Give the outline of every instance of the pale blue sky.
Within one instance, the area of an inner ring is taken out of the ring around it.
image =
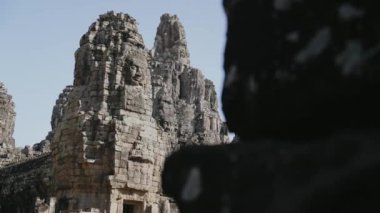
[[[50,129],[50,120],[52,109],[59,94],[66,85],[73,84],[74,53],[79,45],[79,39],[87,30],[91,23],[95,21],[99,15],[111,10],[127,13],[136,18],[139,24],[139,30],[143,37],[146,45],[149,49],[152,47],[156,30],[161,14],[166,13],[177,14],[184,26],[186,31],[192,66],[198,68],[203,71],[204,75],[215,83],[220,98],[223,73],[222,68],[226,26],[226,21],[221,4],[221,0],[0,0],[0,80],[5,84],[15,103],[17,115],[15,133],[16,145],[21,146],[33,144],[43,140]]]

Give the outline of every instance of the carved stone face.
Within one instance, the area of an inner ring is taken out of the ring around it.
[[[128,61],[128,62],[125,69],[126,71],[126,77],[127,77],[126,81],[127,81],[126,83],[130,85],[143,85],[144,76],[142,71],[140,67],[136,64],[131,61]]]
[[[146,60],[144,64],[144,60],[139,60],[139,58],[135,59],[131,58],[128,58],[125,65],[124,70],[124,71],[126,75],[126,83],[129,85],[139,86],[143,86],[144,85],[147,67]]]

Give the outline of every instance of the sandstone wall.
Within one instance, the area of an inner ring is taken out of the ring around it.
[[[0,169],[0,213],[7,213],[22,212],[29,213],[37,211],[37,212],[42,213],[47,211],[49,206],[51,191],[52,180],[51,165],[51,154],[46,154],[36,158],[21,162],[17,164],[6,166]]]

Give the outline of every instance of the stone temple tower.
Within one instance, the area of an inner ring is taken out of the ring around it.
[[[61,103],[60,116],[54,122],[55,129],[52,144],[54,191],[53,193],[56,199],[55,210],[60,211],[133,213],[154,212],[176,212],[175,206],[166,197],[162,196],[161,183],[161,173],[164,160],[172,151],[188,144],[218,144],[228,142],[225,124],[220,120],[217,110],[216,94],[212,82],[206,79],[199,70],[191,67],[183,27],[176,16],[164,14],[158,29],[154,48],[150,52],[145,48],[142,36],[138,33],[136,20],[127,14],[108,12],[91,25],[88,32],[81,37],[79,49],[75,53],[76,60],[74,85],[67,92],[67,98]]]
[[[15,142],[12,136],[14,131],[15,117],[16,114],[14,110],[15,106],[12,100],[12,96],[9,95],[3,83],[0,82],[0,151],[6,149],[13,149],[15,146]]]

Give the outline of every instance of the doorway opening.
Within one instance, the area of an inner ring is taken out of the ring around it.
[[[140,213],[144,212],[142,210],[142,203],[134,201],[124,201],[123,206],[123,211],[121,212],[126,213]]]
[[[124,203],[123,206],[123,213],[136,213],[135,210],[135,206],[129,203]]]

